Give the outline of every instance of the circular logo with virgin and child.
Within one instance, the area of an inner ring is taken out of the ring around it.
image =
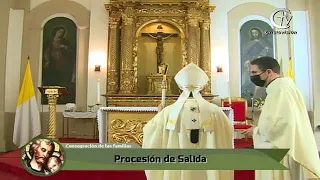
[[[46,138],[38,138],[33,140],[23,147],[21,154],[22,158],[21,160],[23,165],[26,170],[34,175],[39,176],[48,176],[52,175],[56,173],[60,170],[62,169],[64,163],[65,155],[63,147],[59,143],[52,139]]]

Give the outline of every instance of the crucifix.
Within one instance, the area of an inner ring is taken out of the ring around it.
[[[140,34],[143,36],[147,36],[152,38],[156,40],[157,42],[156,52],[157,58],[157,71],[158,75],[160,73],[159,68],[164,62],[163,61],[163,53],[164,49],[163,44],[165,40],[171,37],[178,37],[178,34],[176,33],[166,33],[162,32],[163,27],[161,26],[163,25],[158,25],[156,33],[144,33]]]

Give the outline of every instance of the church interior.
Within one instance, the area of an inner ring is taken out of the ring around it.
[[[54,138],[85,139],[94,142],[131,143],[142,143],[142,128],[157,112],[157,106],[161,103],[164,76],[166,80],[166,106],[174,102],[179,98],[180,91],[174,80],[175,73],[191,62],[197,65],[210,77],[210,81],[201,93],[205,99],[223,108],[229,117],[243,122],[256,124],[266,95],[265,89],[255,87],[250,81],[248,70],[249,62],[261,56],[269,56],[277,59],[281,67],[281,75],[292,77],[303,96],[317,143],[320,148],[320,132],[317,128],[320,123],[320,82],[316,80],[320,75],[320,38],[317,34],[320,30],[319,15],[320,1],[316,0],[189,0],[8,0],[2,0],[0,4],[0,73],[0,153],[19,149],[13,142],[14,124],[18,97],[28,62],[30,63],[33,85],[40,115],[42,136],[46,136],[49,130],[54,128]],[[53,107],[46,95],[37,88],[46,86],[61,86],[67,89],[68,95],[61,95],[56,102],[55,112],[51,111]],[[245,107],[238,112],[227,107],[231,101],[242,102]],[[239,137],[240,147],[251,146],[253,141],[234,133]],[[99,124],[97,112],[100,107],[108,115],[101,116],[105,122]],[[290,11],[290,18],[282,14],[284,9]],[[130,111],[124,107],[134,107]],[[49,121],[54,121],[54,126],[50,125]],[[54,120],[51,114],[55,113]]]

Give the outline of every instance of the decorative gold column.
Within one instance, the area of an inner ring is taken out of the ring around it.
[[[135,85],[134,83],[134,79],[133,58],[133,20],[134,22],[133,13],[133,9],[132,7],[128,7],[122,15],[121,39],[121,75],[120,82],[121,80],[120,89],[120,93],[123,94],[133,94]]]
[[[201,24],[201,35],[200,44],[201,42],[200,49],[200,55],[201,59],[200,62],[200,66],[206,73],[209,76],[210,80],[208,84],[206,86],[203,91],[204,94],[211,94],[211,69],[210,46],[210,19],[205,19]]]
[[[119,92],[119,68],[120,64],[118,60],[117,59],[117,30],[119,22],[119,18],[115,17],[110,17],[109,20],[109,57],[108,62],[107,81],[107,89],[108,93],[114,94]]]
[[[182,67],[186,66],[188,64],[188,60],[187,56],[188,58],[187,53],[188,55],[187,50],[187,43],[186,38],[182,38],[181,41],[182,56]]]
[[[48,100],[49,111],[47,129],[47,137],[49,138],[56,139],[57,141],[56,132],[56,109],[57,101],[60,96],[69,96],[70,94],[65,87],[57,86],[44,86],[42,87],[38,87],[38,88],[41,93],[42,94],[46,96]]]
[[[199,38],[199,19],[194,11],[192,9],[192,12],[188,13],[188,42],[187,51],[188,63],[194,62],[193,63],[197,64],[195,65],[199,65],[199,53],[200,55],[198,43],[199,43],[198,36]]]
[[[59,96],[58,94],[47,94],[49,110],[48,122],[47,127],[47,136],[48,138],[57,139],[56,136],[56,108],[57,100]]]

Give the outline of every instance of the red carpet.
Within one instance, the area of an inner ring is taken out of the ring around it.
[[[234,180],[255,180],[255,175],[254,170],[238,170],[234,171]],[[249,147],[253,145],[253,143],[252,139],[247,139],[247,141],[244,139],[236,139],[234,140],[235,148],[245,148]]]
[[[45,180],[64,179],[87,180],[89,179],[92,180],[108,179],[113,180],[146,180],[145,176],[144,171],[81,171],[63,170],[52,176],[46,177],[37,177],[32,175],[25,170],[24,169],[20,161],[20,150],[9,152],[0,155],[0,179],[11,180]],[[254,171],[235,171],[235,180],[254,180]],[[88,139],[60,139],[59,141],[62,143],[98,143],[98,140]],[[252,140],[248,140],[247,142],[243,141],[235,140],[236,148],[242,148],[250,146],[252,144]]]

